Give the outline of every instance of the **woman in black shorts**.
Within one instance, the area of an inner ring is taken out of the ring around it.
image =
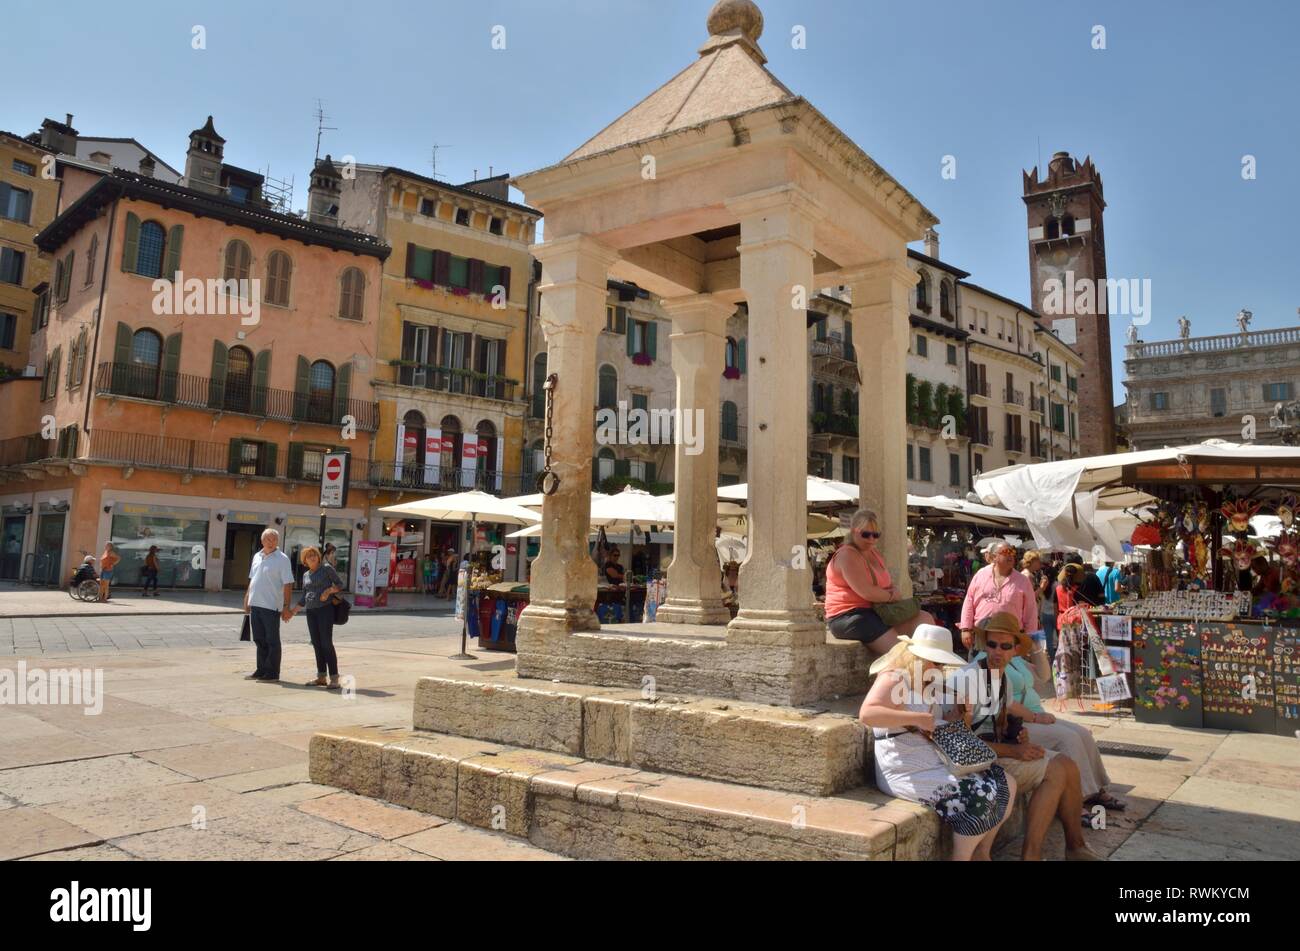
[[[826,612],[828,628],[837,639],[859,640],[875,654],[886,654],[897,642],[898,635],[909,635],[921,624],[935,624],[934,617],[922,610],[912,618],[891,628],[875,611],[874,605],[898,600],[901,596],[877,547],[881,534],[875,512],[860,509],[851,519],[849,537],[828,562],[826,572]]]

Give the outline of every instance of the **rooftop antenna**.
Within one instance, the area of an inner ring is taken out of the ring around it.
[[[431,148],[431,158],[432,178],[438,178],[443,177],[438,174],[438,153],[439,149],[444,149],[453,147],[435,143]]]
[[[331,127],[324,124],[331,119],[324,113],[322,100],[317,99],[317,106],[314,115],[317,122],[317,128],[316,145],[314,161],[314,165],[319,162],[321,139],[324,131],[337,131],[337,127]]]

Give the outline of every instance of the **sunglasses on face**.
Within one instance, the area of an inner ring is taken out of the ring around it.
[[[877,531],[876,532],[868,531],[860,531],[859,536],[864,539],[878,539],[881,537],[881,533]]]
[[[1009,651],[1015,649],[1015,643],[1013,642],[1008,643],[989,640],[986,647],[990,650]]]

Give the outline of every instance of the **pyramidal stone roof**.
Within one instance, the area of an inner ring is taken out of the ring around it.
[[[710,38],[700,50],[699,58],[564,159],[568,162],[765,107],[801,100],[765,68],[766,59],[756,43],[762,31],[762,16],[751,0],[719,0],[709,17]]]

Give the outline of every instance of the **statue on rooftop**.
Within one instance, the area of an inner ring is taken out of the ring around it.
[[[1249,325],[1253,316],[1249,310],[1241,309],[1236,318],[1237,324],[1243,336],[1249,332]]]
[[[1185,315],[1178,318],[1179,336],[1181,339],[1186,340],[1190,338],[1190,322]]]

